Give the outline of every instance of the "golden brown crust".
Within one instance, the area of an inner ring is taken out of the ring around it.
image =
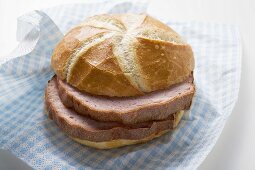
[[[194,60],[189,57],[193,55],[190,45],[184,44],[182,45],[164,41],[158,40],[152,40],[141,37],[137,38],[138,42],[136,48],[136,56],[137,62],[140,66],[141,72],[144,77],[148,82],[150,90],[153,91],[160,89],[164,89],[174,84],[181,82],[186,79],[187,79],[191,72],[194,68]]]
[[[86,20],[71,30],[56,47],[53,54],[51,64],[56,73],[62,80],[67,79],[67,82],[80,90],[93,94],[119,97],[141,95],[144,93],[166,88],[174,84],[178,83],[187,78],[194,68],[194,59],[191,47],[181,39],[179,35],[169,27],[161,22],[149,16],[143,14],[139,15],[135,14],[122,14],[118,15],[104,14],[91,17]],[[93,86],[89,88],[89,84]]]
[[[65,70],[69,60],[71,56],[75,51],[78,48],[82,46],[83,41],[96,35],[100,33],[104,33],[108,31],[104,29],[100,29],[88,26],[77,26],[68,32],[66,36],[62,39],[56,47],[52,55],[51,62],[51,64],[55,72],[58,76],[58,77],[62,79],[66,79],[66,72]]]
[[[162,29],[163,30],[168,32],[169,31],[174,33],[177,34],[175,31],[165,24],[158,20],[150,16],[146,15],[146,16],[143,22],[140,26],[140,27],[149,28],[153,27]]]
[[[132,86],[121,70],[116,59],[113,54],[112,49],[113,44],[115,40],[110,38],[100,43],[96,46],[91,47],[86,53],[79,58],[73,66],[73,69],[70,75],[68,82],[79,89],[84,89],[82,90],[94,94],[112,96],[128,96],[130,93],[136,95],[140,94],[142,93]],[[101,88],[103,84],[106,88]]]

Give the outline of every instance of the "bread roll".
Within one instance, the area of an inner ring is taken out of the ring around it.
[[[166,25],[155,19],[147,15],[141,14],[122,14],[114,15],[104,14],[90,17],[67,33],[54,50],[51,61],[52,66],[58,77],[80,90],[97,95],[116,96],[120,97],[129,96],[142,95],[146,93],[166,88],[172,85],[183,81],[188,78],[194,68],[194,59],[191,47],[185,42],[181,38],[176,32]]]

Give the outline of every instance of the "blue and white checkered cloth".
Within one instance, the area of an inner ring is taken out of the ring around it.
[[[50,120],[43,114],[44,100],[44,89],[48,81],[54,73],[50,67],[51,54],[57,43],[70,28],[88,16],[101,13],[114,13],[135,12],[140,13],[146,11],[146,4],[142,1],[103,1],[99,3],[91,3],[80,5],[65,5],[48,9],[43,11],[35,11],[19,18],[17,37],[21,42],[8,58],[0,58],[0,77],[0,147],[9,150],[22,159],[35,169],[132,169],[196,169],[209,153],[216,142],[222,130],[227,119],[231,112],[238,97],[241,67],[241,48],[238,31],[235,27],[231,26],[193,22],[184,23],[167,21],[167,24],[173,28],[184,37],[193,48],[196,61],[196,65],[194,74],[197,91],[190,111],[186,113],[177,129],[170,133],[145,144],[137,145],[111,150],[96,150],[79,144],[70,139]]]

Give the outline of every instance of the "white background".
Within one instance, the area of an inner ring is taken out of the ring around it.
[[[255,0],[191,0],[155,0],[150,2],[148,12],[154,16],[162,18],[167,18],[176,21],[199,21],[219,23],[234,24],[239,26],[242,38],[243,49],[242,62],[241,86],[240,88],[239,99],[224,129],[220,138],[212,151],[200,167],[201,170],[212,170],[216,169],[223,170],[255,170],[255,110],[255,89],[255,45],[254,41],[255,37]],[[64,3],[85,2],[80,0],[45,0],[41,1],[37,0],[24,0],[16,1],[10,0],[6,1],[0,0],[0,57],[6,55],[12,51],[18,43],[16,40],[16,18],[20,15],[31,10],[39,9],[53,6]]]

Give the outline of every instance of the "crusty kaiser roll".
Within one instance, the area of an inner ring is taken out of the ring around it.
[[[73,86],[82,91],[97,95],[115,96],[119,97],[128,96],[142,95],[146,93],[166,88],[172,85],[183,81],[188,78],[194,68],[194,59],[191,47],[174,31],[170,27],[147,15],[127,14],[114,15],[104,14],[90,17],[67,33],[57,46],[54,51],[51,62],[53,68],[58,77]]]
[[[145,142],[156,138],[177,127],[184,113],[190,108],[195,91],[193,72],[194,66],[194,59],[191,47],[185,42],[181,38],[177,33],[167,26],[159,21],[147,15],[129,14],[123,14],[113,15],[105,14],[91,17],[75,27],[65,35],[56,47],[53,53],[51,61],[52,66],[56,74],[52,78],[49,82],[45,90],[45,107],[50,119],[54,120],[58,127],[71,138],[80,143],[92,147],[102,149],[108,149]]]

